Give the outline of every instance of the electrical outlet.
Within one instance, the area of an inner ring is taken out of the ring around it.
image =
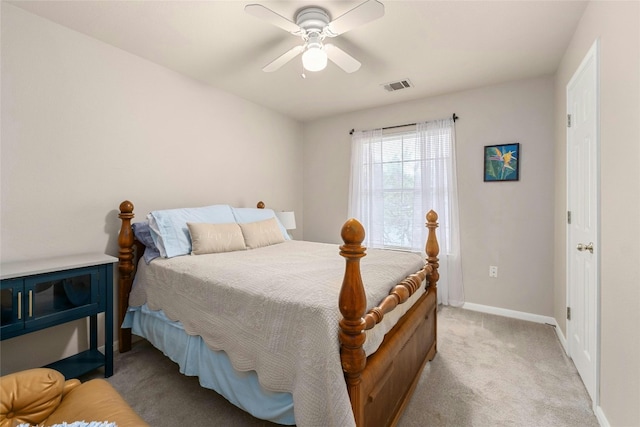
[[[496,278],[498,277],[498,267],[496,266],[490,266],[489,269],[489,277]]]

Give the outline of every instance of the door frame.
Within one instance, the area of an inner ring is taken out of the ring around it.
[[[596,137],[595,141],[596,161],[596,186],[595,190],[596,194],[596,230],[594,238],[595,252],[595,284],[596,288],[595,297],[595,319],[591,319],[594,327],[596,344],[595,361],[595,384],[594,395],[591,396],[594,413],[599,405],[600,397],[600,381],[601,337],[600,322],[601,310],[601,279],[600,275],[601,265],[600,249],[601,215],[601,182],[600,149],[601,145],[600,126],[600,41],[598,37],[592,45],[577,68],[566,86],[565,112],[569,115],[569,89],[591,59],[595,62],[596,71],[595,95]],[[570,260],[571,253],[574,249],[570,242],[570,228],[567,224],[565,236],[566,276],[566,306],[571,308],[571,290],[570,281],[571,277]],[[568,212],[570,197],[570,186],[569,182],[570,172],[569,128],[567,125],[565,138],[566,160],[566,204]],[[566,320],[567,344],[567,352],[570,358],[572,354],[571,343],[571,322]]]

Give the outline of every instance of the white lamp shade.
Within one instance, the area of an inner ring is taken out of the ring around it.
[[[311,46],[303,53],[302,58],[303,65],[305,69],[312,72],[319,71],[323,70],[327,65],[327,55],[325,51],[320,47],[316,46]]]
[[[293,211],[287,212],[281,211],[283,212],[276,212],[276,215],[281,224],[283,225],[285,229],[290,230],[296,229],[295,213]]]

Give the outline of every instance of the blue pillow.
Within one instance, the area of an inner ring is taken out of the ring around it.
[[[232,207],[232,209],[236,222],[240,224],[256,222],[272,218],[275,218],[282,233],[285,240],[289,240],[291,239],[287,231],[277,217],[272,209],[246,208],[238,208]]]
[[[230,205],[214,205],[210,206],[195,208],[187,208],[153,211],[147,216],[149,223],[152,238],[162,257],[169,258],[191,253],[191,241],[187,225],[187,222],[205,223],[217,224],[224,223],[232,223],[236,222],[232,211]]]
[[[160,253],[152,237],[151,232],[148,220],[143,222],[132,223],[132,228],[136,239],[145,245],[145,249],[143,257],[146,263],[149,264],[154,258],[160,257]]]

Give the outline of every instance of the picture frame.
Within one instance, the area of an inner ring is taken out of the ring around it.
[[[490,145],[484,146],[484,182],[490,182],[519,181],[520,143],[507,143],[509,144]]]

